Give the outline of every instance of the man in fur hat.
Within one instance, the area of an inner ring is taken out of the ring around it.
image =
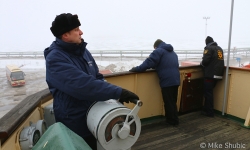
[[[87,126],[86,119],[86,114],[90,106],[96,101],[105,101],[111,99],[119,99],[120,102],[128,102],[135,99],[139,100],[139,97],[135,94],[127,90],[104,81],[103,75],[99,73],[99,70],[95,61],[91,54],[86,48],[87,44],[81,37],[83,33],[79,27],[81,25],[77,15],[73,15],[69,13],[64,13],[55,17],[55,18],[50,29],[53,34],[56,38],[49,47],[44,50],[44,54],[46,61],[46,79],[49,89],[52,94],[54,99],[53,106],[56,122],[61,122],[70,129],[83,138],[92,149],[96,149],[96,139],[90,132]]]

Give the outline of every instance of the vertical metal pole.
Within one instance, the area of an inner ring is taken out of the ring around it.
[[[226,74],[225,84],[224,91],[224,98],[222,111],[222,115],[224,115],[225,110],[225,106],[227,97],[228,83],[228,76],[229,64],[230,54],[231,38],[232,28],[233,14],[233,10],[234,0],[232,0],[231,5],[231,14],[230,23],[229,36],[228,51],[227,59]]]
[[[210,19],[210,17],[204,17],[202,18],[206,20],[205,29],[205,39],[207,36],[207,19]]]
[[[205,39],[207,36],[207,20],[206,18],[206,22],[205,35]]]

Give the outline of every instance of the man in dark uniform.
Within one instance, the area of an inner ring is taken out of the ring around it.
[[[216,85],[217,81],[222,79],[224,71],[224,57],[222,48],[215,42],[214,41],[212,37],[208,36],[207,37],[205,41],[206,45],[206,46],[204,49],[203,58],[202,56],[201,66],[203,66],[204,74],[204,96],[205,100],[202,112],[201,113],[201,114],[209,117],[213,117],[214,116],[213,103],[214,100],[213,95],[213,90]]]

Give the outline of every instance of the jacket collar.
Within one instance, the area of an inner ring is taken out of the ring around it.
[[[80,55],[85,51],[87,43],[82,39],[82,43],[81,44],[69,43],[65,42],[62,40],[58,38],[56,38],[55,44],[62,48],[63,50],[76,55]]]
[[[205,46],[207,47],[213,45],[217,45],[217,43],[216,42],[213,42],[209,43]]]

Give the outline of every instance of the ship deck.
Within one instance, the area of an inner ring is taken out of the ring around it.
[[[173,150],[182,149],[189,150],[202,149],[250,149],[250,129],[244,128],[241,123],[229,119],[221,115],[217,115],[213,118],[200,115],[200,112],[194,112],[179,116],[180,124],[176,127],[170,126],[165,124],[163,119],[154,123],[143,125],[142,127],[140,136],[135,144],[133,145],[132,150],[151,150],[153,149],[158,150],[175,149]]]

